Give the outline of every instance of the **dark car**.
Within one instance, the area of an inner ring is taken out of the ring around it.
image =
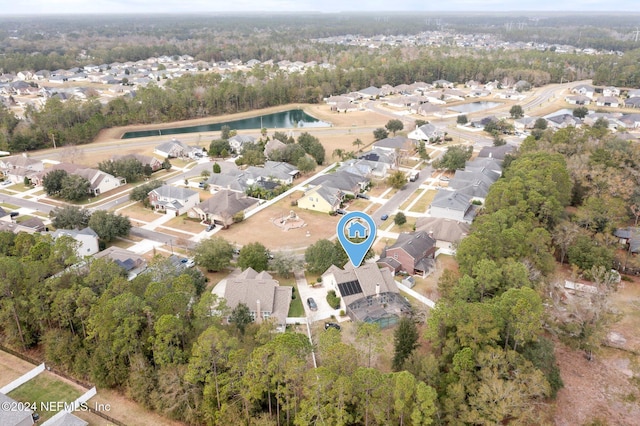
[[[335,211],[337,214],[344,215],[348,213],[344,210],[342,209],[337,209]]]
[[[386,221],[388,218],[389,217],[388,214],[383,214],[380,218],[382,221]]]
[[[317,310],[317,305],[314,299],[312,298],[308,298],[307,300],[307,304],[310,310],[315,311]]]
[[[362,193],[359,193],[355,195],[357,196],[355,197],[368,200],[370,199],[370,196],[366,194]]]
[[[341,330],[341,326],[339,324],[332,322],[326,322],[324,325],[325,330],[328,330],[329,328],[333,328],[339,331]]]
[[[209,224],[206,228],[207,233],[208,232],[214,229],[215,229],[216,226],[215,223],[213,223]]]

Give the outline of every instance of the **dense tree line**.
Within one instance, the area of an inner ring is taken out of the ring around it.
[[[435,411],[436,391],[407,372],[386,373],[365,364],[379,349],[379,331],[364,329],[358,334],[357,347],[342,342],[338,332],[332,331],[322,334],[316,353],[321,367],[311,368],[311,346],[306,335],[290,332],[273,334],[270,323],[256,324],[240,308],[231,312],[204,289],[204,277],[195,269],[176,269],[163,258],[153,259],[148,272],[128,282],[121,267],[107,260],[93,260],[85,267],[50,276],[76,261],[72,249],[63,238],[53,243],[38,235],[0,233],[1,290],[0,294],[1,334],[4,343],[21,348],[40,346],[47,361],[78,377],[105,386],[123,389],[133,399],[165,416],[192,424],[229,424],[257,422],[304,425],[321,417],[330,424],[431,424]],[[228,316],[233,319],[229,325],[222,319]]]
[[[419,80],[429,82],[442,78],[456,82],[463,82],[471,79],[482,81],[498,80],[508,84],[524,79],[537,86],[555,82],[594,77],[599,83],[632,85],[639,76],[632,65],[638,54],[630,53],[621,58],[606,56],[584,56],[569,54],[555,54],[551,59],[545,52],[525,51],[466,52],[462,55],[450,55],[444,49],[424,50],[412,48],[394,50],[374,56],[360,50],[339,53],[335,59],[341,65],[335,70],[316,68],[303,73],[287,75],[273,67],[259,68],[245,74],[237,73],[223,80],[219,74],[211,73],[186,76],[166,82],[165,89],[153,85],[137,90],[134,99],[116,98],[103,107],[96,100],[62,102],[56,98],[49,99],[45,107],[38,111],[27,109],[24,122],[18,122],[4,107],[0,107],[1,114],[0,150],[23,151],[57,146],[89,143],[103,128],[128,124],[165,122],[244,111],[291,103],[317,103],[329,95],[348,92],[370,86],[409,84]],[[612,69],[621,71],[607,74]],[[600,68],[607,72],[598,74]]]

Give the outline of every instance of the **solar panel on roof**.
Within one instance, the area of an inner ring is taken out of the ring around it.
[[[362,289],[360,285],[359,281],[355,280],[343,283],[338,284],[338,287],[341,294],[344,297],[359,293],[362,293]]]

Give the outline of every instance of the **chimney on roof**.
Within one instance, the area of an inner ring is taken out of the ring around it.
[[[258,325],[259,324],[262,322],[261,305],[260,301],[258,298],[256,301],[256,316],[255,321]]]
[[[378,283],[376,283],[375,289],[375,293],[376,297],[379,297],[380,295],[380,284]]]
[[[431,229],[428,233],[428,236],[432,239],[434,239],[434,234],[432,230]]]

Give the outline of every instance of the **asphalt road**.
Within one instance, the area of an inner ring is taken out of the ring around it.
[[[430,165],[420,170],[420,178],[415,182],[408,182],[406,186],[395,194],[388,202],[372,213],[377,226],[383,223],[379,218],[384,214],[391,215],[420,185],[434,171]],[[134,144],[138,146],[153,146],[158,144],[158,137],[150,138],[132,139],[104,142],[86,145],[76,148],[81,151],[81,156],[89,157],[93,154],[108,151],[117,151],[118,147]],[[494,141],[481,133],[474,133],[460,130],[455,128],[455,117],[433,121],[439,126],[447,128],[448,134],[455,140],[466,140],[471,142],[477,147],[490,146]],[[521,104],[526,111],[539,106],[551,100],[564,90],[574,86],[581,82],[549,85],[536,90],[530,98]],[[4,194],[0,194],[0,201],[35,210],[48,214],[55,207],[48,204],[23,199]],[[169,235],[132,226],[131,234],[136,236],[167,244],[176,244],[176,237]],[[169,184],[192,177],[197,176],[204,170],[211,171],[212,162],[204,162],[196,165],[188,171],[179,173],[166,180]],[[405,129],[411,129],[414,125],[414,120],[380,107],[374,102],[367,102],[367,109],[392,118],[401,119],[405,125]],[[126,193],[103,202],[99,202],[88,206],[91,210],[102,209],[111,209],[127,204],[130,195]],[[49,150],[30,154],[31,158],[38,159],[45,159],[64,160],[66,156],[74,154],[63,147],[56,150]],[[197,134],[188,134],[180,135],[180,139],[188,143],[204,143],[202,139],[208,140],[214,136],[209,133],[204,136]],[[324,134],[336,134],[345,132],[345,128],[317,128],[312,131],[320,137]],[[510,104],[482,112],[505,116]],[[370,134],[374,126],[348,129],[351,134]],[[182,239],[181,243],[186,244],[191,248],[195,243]],[[223,169],[227,166],[226,162],[220,162]]]
[[[382,215],[386,214],[390,216],[400,205],[406,201],[433,172],[433,168],[429,165],[420,170],[420,176],[415,182],[409,182],[390,199],[383,205],[372,213],[372,217],[378,229],[384,222],[380,219]]]

